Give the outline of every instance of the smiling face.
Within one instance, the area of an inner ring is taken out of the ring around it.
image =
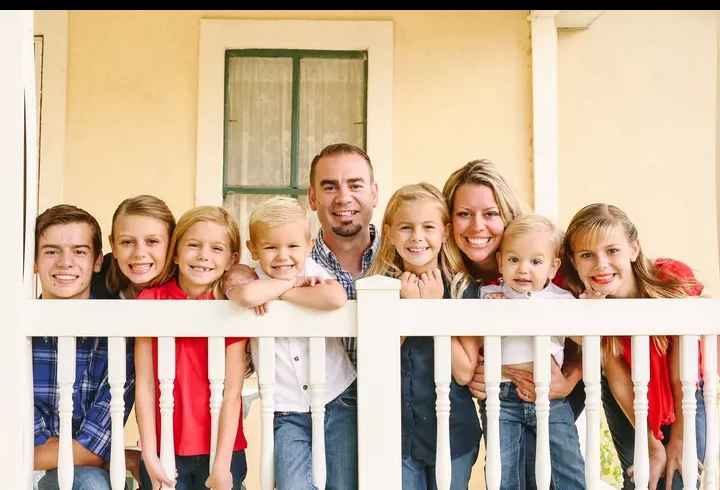
[[[476,184],[463,184],[457,188],[453,202],[452,221],[453,237],[458,247],[470,262],[477,268],[483,270],[495,268],[495,254],[500,244],[505,226],[501,216],[499,207],[494,196],[492,189],[488,186]]]
[[[122,273],[134,284],[138,286],[143,286],[147,284],[161,273],[165,264],[169,240],[168,225],[158,219],[147,216],[122,214],[118,216],[115,222],[114,233],[110,240],[113,254]]]
[[[294,222],[271,226],[264,224],[257,225],[254,241],[248,241],[247,245],[253,257],[259,264],[262,269],[270,278],[290,280],[303,273],[306,259],[312,247],[312,242],[309,237],[308,224],[306,220],[299,220]]]
[[[384,231],[403,262],[403,270],[417,274],[429,271],[438,267],[438,258],[443,242],[448,238],[448,230],[443,221],[443,214],[438,204],[428,200],[416,200],[401,204],[393,215],[392,224],[386,226]]]
[[[39,276],[42,287],[42,298],[47,299],[86,299],[90,297],[90,285],[93,272],[99,272],[102,261],[102,255],[95,256],[93,248],[93,228],[87,223],[77,222],[50,226],[38,237],[37,254],[34,270]]]
[[[556,257],[552,233],[545,231],[532,231],[510,237],[506,237],[497,256],[499,270],[505,283],[517,292],[522,293],[542,290],[555,275],[560,265],[560,259]]]
[[[604,232],[600,232],[592,241],[580,233],[576,236],[572,244],[572,260],[579,277],[587,289],[593,290],[610,297],[628,298],[637,296],[638,292],[637,282],[631,264],[637,259],[640,249],[639,243],[635,241],[629,241],[626,234],[620,225],[616,225]]]
[[[373,209],[377,203],[377,184],[372,180],[368,164],[362,156],[352,153],[342,153],[323,157],[316,164],[314,178],[309,190],[308,198],[311,209],[316,211],[324,234],[342,238],[353,238],[369,226]]]
[[[221,278],[225,271],[229,269],[236,259],[237,254],[233,252],[231,246],[226,227],[212,221],[200,221],[190,226],[178,242],[176,255],[173,260],[178,267],[178,282],[181,288],[192,298],[199,296],[207,292],[214,283]]]

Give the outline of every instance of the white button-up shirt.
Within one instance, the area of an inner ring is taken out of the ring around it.
[[[275,338],[275,381],[274,410],[281,412],[309,412],[311,403],[309,375],[309,343],[307,338]],[[343,392],[356,378],[356,372],[339,337],[326,338],[326,392],[325,403],[330,402]],[[326,279],[334,279],[329,273],[309,257],[307,256],[303,276],[314,276]],[[251,342],[251,354],[255,368],[259,370],[258,339],[254,337]],[[260,279],[269,279],[268,275],[257,264],[255,271]]]

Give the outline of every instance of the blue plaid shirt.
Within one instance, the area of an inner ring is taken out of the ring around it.
[[[77,337],[76,342],[76,377],[73,388],[72,438],[92,452],[109,462],[111,441],[110,390],[108,379],[108,350],[106,337]],[[57,359],[58,345],[56,337],[32,337],[34,408],[34,446],[42,445],[51,437],[58,437],[60,429],[58,408],[59,400],[57,377]],[[128,338],[126,342],[126,382],[124,388],[124,398],[125,404],[124,421],[126,421],[134,401],[134,374],[133,355],[134,339]]]
[[[348,298],[352,300],[356,299],[356,290],[353,278],[351,274],[343,269],[335,254],[332,252],[324,241],[322,230],[320,230],[311,253],[312,259],[319,264],[331,274],[335,276],[337,280],[344,288]],[[360,277],[364,275],[370,266],[378,248],[380,240],[374,225],[370,224],[370,233],[371,245],[363,252]],[[355,367],[357,366],[356,355],[356,338],[350,337],[341,339],[344,345],[350,359]]]

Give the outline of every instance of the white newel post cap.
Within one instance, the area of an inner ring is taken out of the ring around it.
[[[355,282],[357,291],[366,290],[394,291],[393,290],[399,291],[401,286],[401,280],[381,275],[373,275],[375,276],[366,277],[358,280]]]

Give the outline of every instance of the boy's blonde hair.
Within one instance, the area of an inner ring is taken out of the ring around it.
[[[386,208],[382,224],[382,232],[378,251],[365,276],[370,276],[378,274],[397,278],[403,273],[403,263],[402,259],[391,242],[387,231],[392,224],[395,214],[402,204],[410,202],[429,201],[436,204],[442,215],[442,221],[445,226],[450,226],[450,215],[444,197],[437,188],[427,183],[419,183],[401,187],[391,196]],[[460,252],[456,245],[448,239],[443,243],[439,255],[439,267],[445,280],[451,284],[451,296],[456,297],[461,296],[467,281],[463,284],[463,280],[467,276]]]
[[[553,257],[559,257],[564,233],[547,218],[538,214],[528,214],[517,218],[511,221],[504,230],[500,251],[504,250],[504,246],[513,238],[533,232],[544,232],[550,235],[551,242],[553,253]]]
[[[258,234],[261,227],[275,227],[281,225],[302,221],[307,226],[307,238],[310,239],[310,232],[307,212],[297,199],[292,198],[285,196],[276,196],[263,202],[256,207],[250,215],[249,220],[249,236],[250,242],[255,243],[258,239]]]
[[[195,224],[201,222],[212,222],[224,227],[227,231],[231,254],[235,254],[239,258],[240,246],[240,236],[238,224],[229,212],[222,207],[214,206],[199,206],[186,211],[178,221],[171,238],[165,266],[162,273],[149,285],[156,286],[176,277],[178,268],[174,260],[177,254],[178,243],[189,229]],[[210,288],[213,292],[216,299],[224,299],[221,276]]]
[[[175,219],[170,209],[164,201],[152,195],[139,195],[124,200],[119,204],[113,215],[110,236],[110,243],[114,242],[116,220],[121,216],[143,216],[156,219],[164,223],[167,228],[168,237],[172,236],[176,223]],[[106,286],[111,293],[116,294],[123,290],[125,298],[132,299],[136,297],[140,289],[131,282],[121,271],[114,254],[106,278]],[[166,261],[172,261],[171,255],[166,255]]]

